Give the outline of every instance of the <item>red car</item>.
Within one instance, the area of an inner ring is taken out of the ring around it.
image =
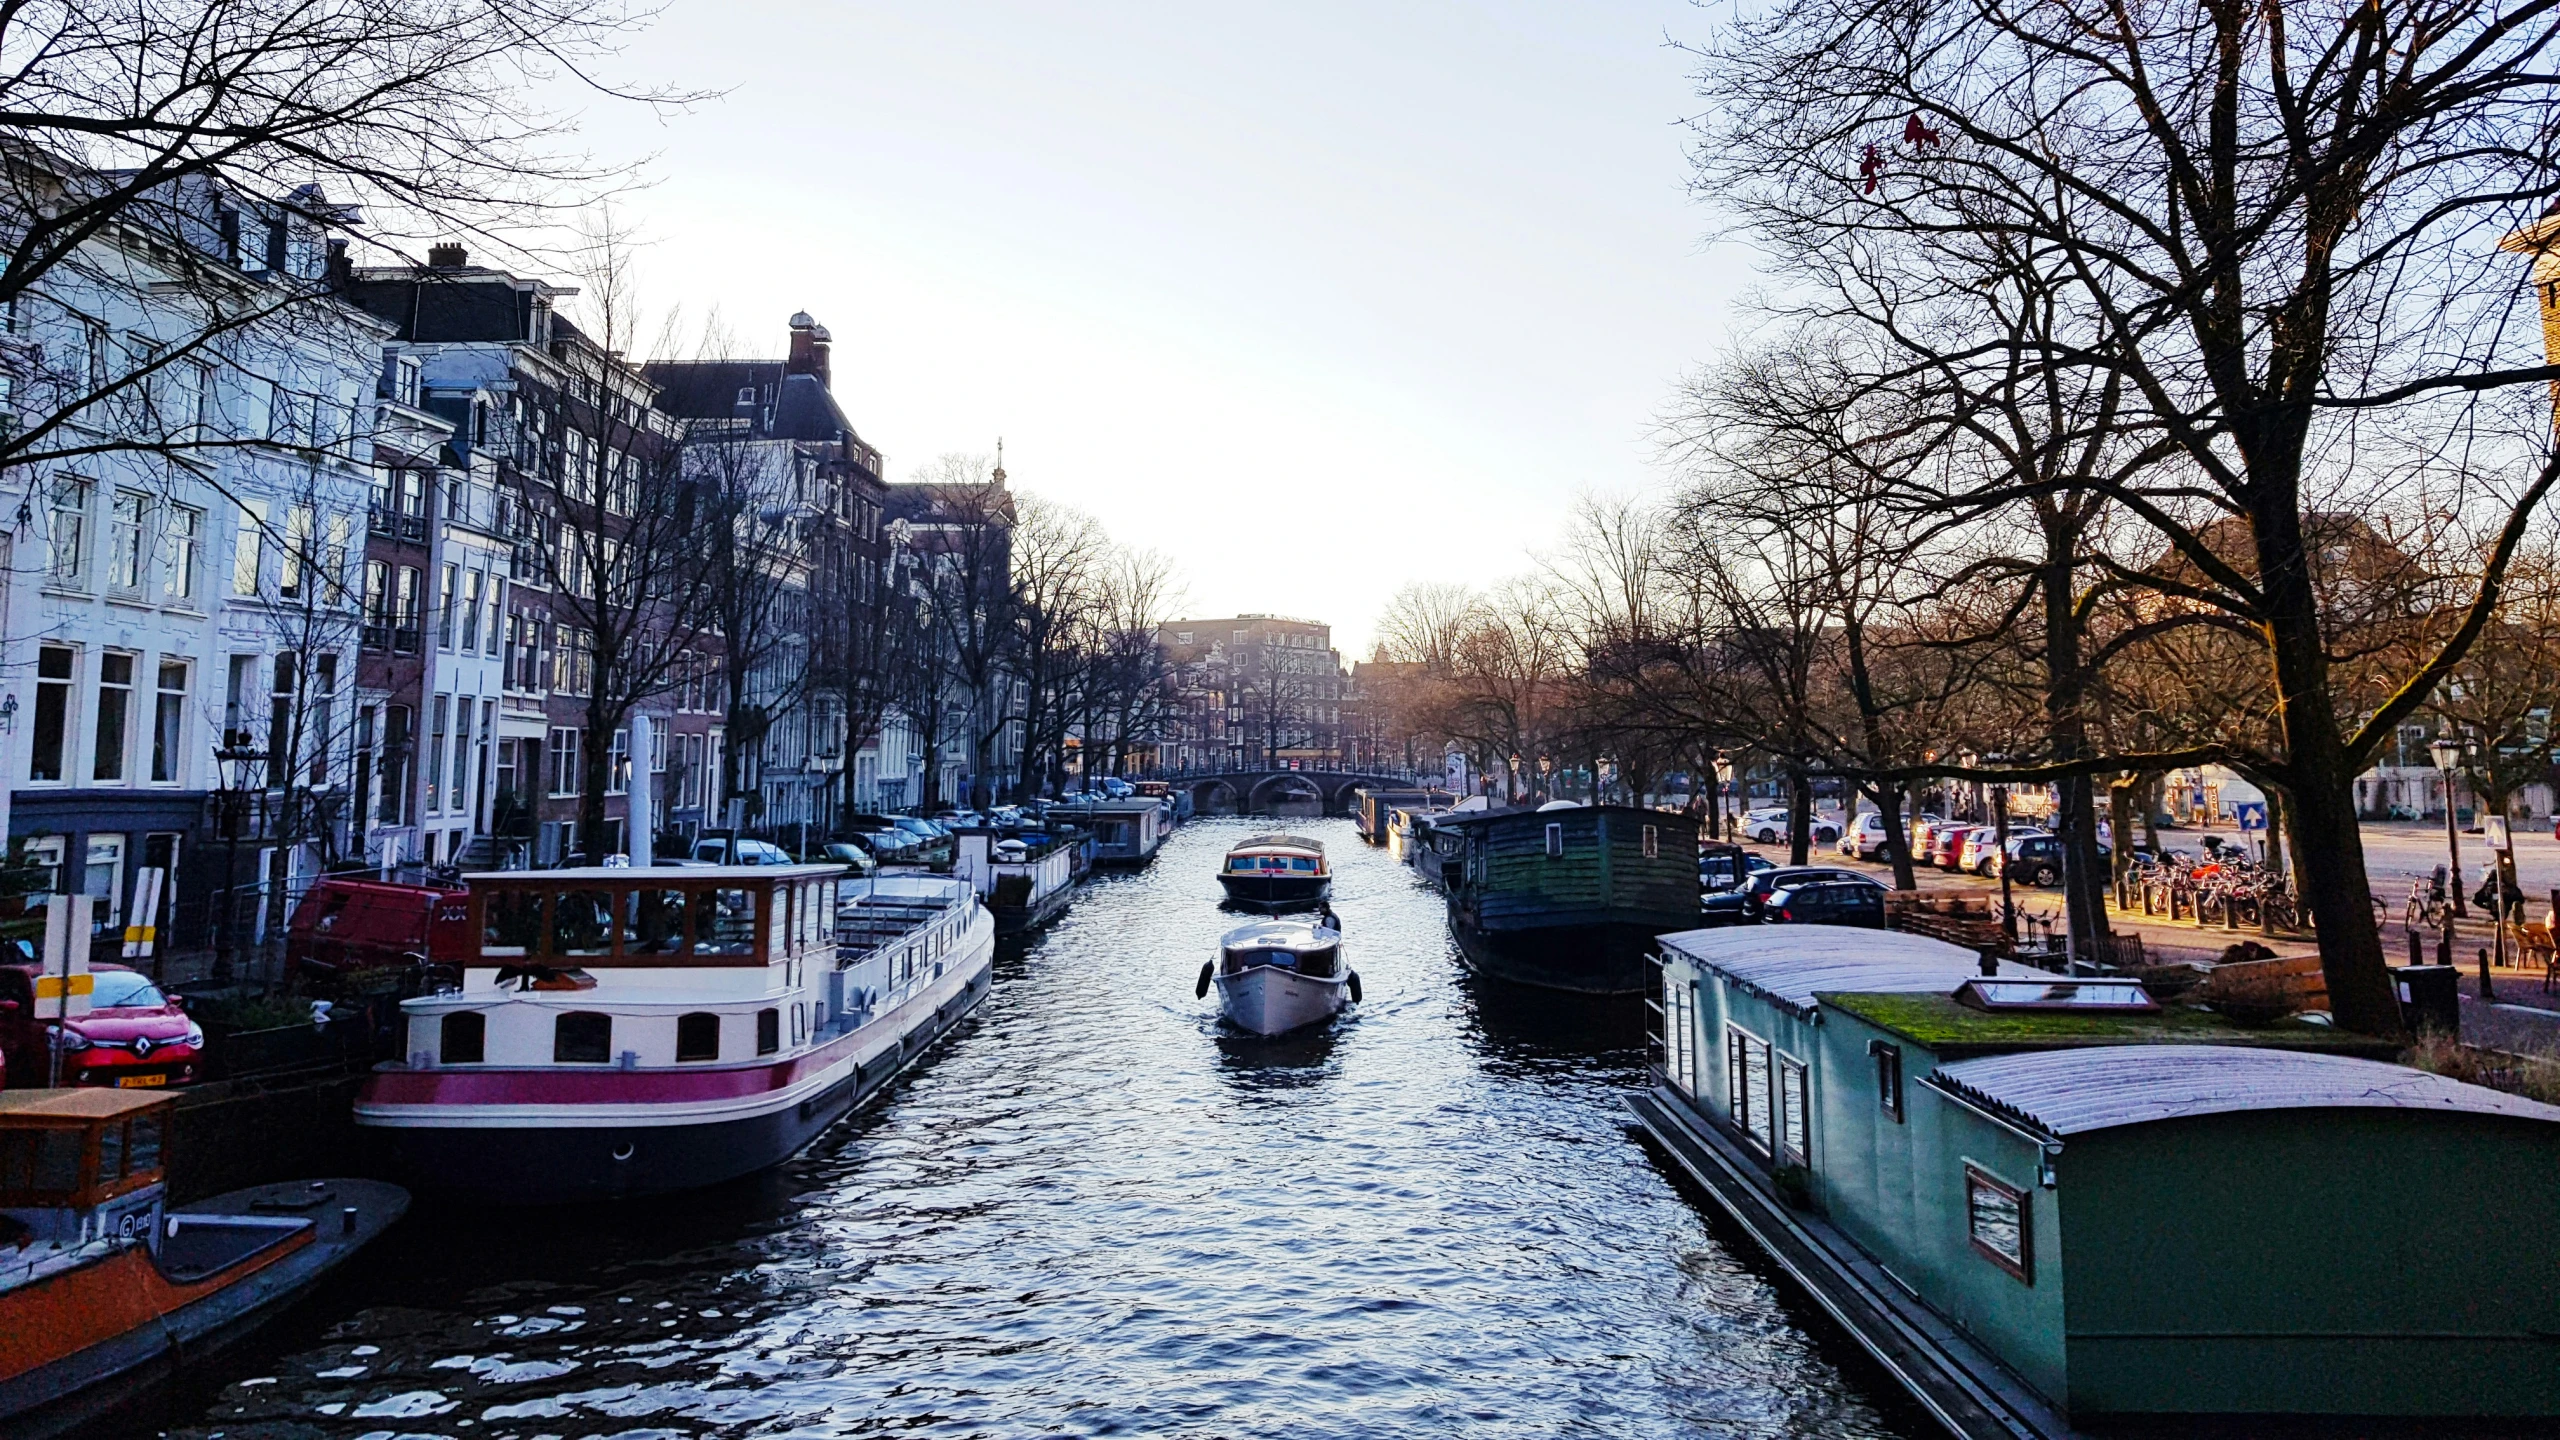
[[[91,1012],[65,1022],[60,1084],[147,1087],[187,1084],[196,1078],[205,1036],[176,1000],[164,994],[148,977],[120,964],[94,964]],[[49,1022],[35,1016],[34,985],[39,966],[0,964],[0,1055],[7,1079],[21,1086],[43,1086],[48,1078]]]

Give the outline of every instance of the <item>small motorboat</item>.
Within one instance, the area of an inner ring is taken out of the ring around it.
[[[1248,838],[1230,849],[1218,877],[1229,903],[1276,913],[1319,906],[1329,899],[1330,875],[1323,844],[1310,838],[1284,834],[1267,834]]]
[[[1194,994],[1205,997],[1213,985],[1218,989],[1223,1017],[1244,1029],[1260,1035],[1277,1035],[1331,1018],[1348,1002],[1360,1000],[1360,978],[1346,963],[1340,926],[1328,910],[1318,919],[1271,919],[1239,927],[1222,937],[1217,957],[1203,965]]]
[[[404,1214],[410,1197],[398,1186],[356,1178],[262,1185],[182,1206],[168,1205],[163,1160],[176,1107],[168,1090],[16,1089],[0,1093],[0,1433],[53,1433],[122,1400],[135,1379],[196,1359],[273,1316]]]

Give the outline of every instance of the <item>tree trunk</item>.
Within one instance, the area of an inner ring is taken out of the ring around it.
[[[1910,891],[1917,888],[1915,871],[1910,851],[1908,830],[1904,820],[1901,792],[1896,786],[1879,786],[1874,797],[1884,828],[1883,854],[1893,873],[1895,890]]]
[[[2040,579],[2045,635],[2047,732],[2051,759],[2067,765],[2086,754],[2086,722],[2083,710],[2088,680],[2073,586],[2076,530],[2057,519],[2047,525],[2047,552]],[[2099,864],[2092,782],[2087,775],[2073,775],[2057,784],[2056,829],[2060,845],[2065,918],[2072,953],[2095,958],[2107,926],[2104,893],[2105,868]]]
[[[607,852],[605,848],[606,806],[605,791],[610,779],[609,762],[611,730],[591,722],[580,733],[582,776],[578,853],[586,865],[601,865]]]
[[[1789,817],[1789,842],[1790,864],[1800,866],[1808,864],[1811,832],[1812,788],[1809,778],[1802,769],[1791,765],[1787,772],[1790,794]]]

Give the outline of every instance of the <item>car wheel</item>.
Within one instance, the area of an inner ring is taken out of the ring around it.
[[[2037,886],[2047,886],[2057,883],[2057,877],[2052,867],[2039,867],[2029,882]]]
[[[1756,842],[1762,844],[1773,844],[1775,839],[1773,831],[1764,828],[1755,833]]]

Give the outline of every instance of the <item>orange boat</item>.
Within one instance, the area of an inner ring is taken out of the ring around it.
[[[406,1211],[407,1192],[380,1182],[342,1179],[260,1186],[173,1209],[165,1205],[164,1153],[176,1100],[170,1094],[88,1088],[0,1091],[0,1430],[36,1411],[65,1424],[130,1392],[97,1390],[101,1382],[191,1361],[266,1319]]]

